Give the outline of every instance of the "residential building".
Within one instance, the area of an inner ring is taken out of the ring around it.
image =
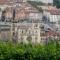
[[[50,5],[40,6],[36,6],[40,9],[42,9],[42,11],[40,11],[36,8],[27,2],[25,1],[27,0],[15,0],[11,1],[6,1],[9,2],[9,3],[10,4],[6,3],[2,5],[0,5],[4,7],[5,4],[5,8],[3,8],[0,12],[1,12],[0,17],[1,15],[0,19],[1,23],[0,24],[1,28],[0,29],[0,39],[3,40],[8,40],[9,39],[15,42],[19,42],[28,43],[32,42],[33,43],[47,43],[49,39],[53,39],[51,38],[56,39],[54,38],[60,39],[59,36],[60,38],[60,33],[59,29],[60,25],[58,24],[60,17],[60,10],[55,7],[51,6],[52,5],[48,6]],[[49,1],[47,0],[48,2],[46,3],[49,3]],[[45,3],[44,0],[43,2]],[[53,0],[49,0],[51,1]]]

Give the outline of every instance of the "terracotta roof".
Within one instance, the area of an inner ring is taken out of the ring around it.
[[[27,3],[23,4],[22,2],[21,6],[15,8],[16,14],[15,20],[16,19],[23,19],[28,17],[29,13],[39,13],[39,11],[38,10]],[[9,11],[9,14],[11,12],[12,14],[13,8],[14,7],[10,7],[6,8],[7,12],[6,11],[7,15]]]
[[[53,15],[60,15],[60,10],[52,10],[49,12]]]
[[[50,11],[48,8],[47,12],[48,11],[53,15],[60,15],[60,9],[56,9],[58,8],[54,9],[50,9]]]
[[[0,4],[4,4],[8,2],[8,0],[0,0]]]
[[[60,33],[58,32],[56,32],[51,30],[45,34],[48,36],[60,36]]]

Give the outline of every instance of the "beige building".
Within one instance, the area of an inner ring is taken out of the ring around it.
[[[19,22],[17,31],[18,33],[18,40],[19,42],[23,42],[30,43],[28,42],[36,43],[40,43],[41,39],[40,36],[40,32],[39,23],[28,23],[22,24],[24,23],[20,23]]]
[[[0,40],[7,41],[11,40],[12,36],[11,38],[11,25],[9,24],[10,23],[0,22]]]

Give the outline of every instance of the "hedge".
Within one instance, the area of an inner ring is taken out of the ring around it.
[[[5,42],[0,42],[0,60],[60,60],[60,44],[58,42],[48,43],[47,45],[43,45],[37,44],[36,45],[30,44],[23,44],[19,43]]]

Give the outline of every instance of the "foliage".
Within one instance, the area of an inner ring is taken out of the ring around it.
[[[0,42],[0,60],[60,60],[60,44],[57,42],[50,42],[46,45],[42,45],[38,44],[35,45],[31,44],[25,44],[19,43],[5,42]]]
[[[45,5],[41,2],[35,1],[27,1],[27,2],[37,9],[39,10],[37,11],[43,12],[42,8],[37,7],[40,5]]]
[[[38,1],[27,1],[27,2],[32,4],[35,5],[43,5],[43,3]]]
[[[26,1],[29,3],[33,6],[39,10],[41,9],[37,7],[37,6],[41,5],[39,6],[44,5],[44,3],[36,1]],[[60,0],[53,0],[53,5],[57,7],[58,8],[60,8]],[[50,4],[49,3],[49,5],[50,5]]]
[[[60,8],[60,0],[53,0],[53,4],[58,8]]]

